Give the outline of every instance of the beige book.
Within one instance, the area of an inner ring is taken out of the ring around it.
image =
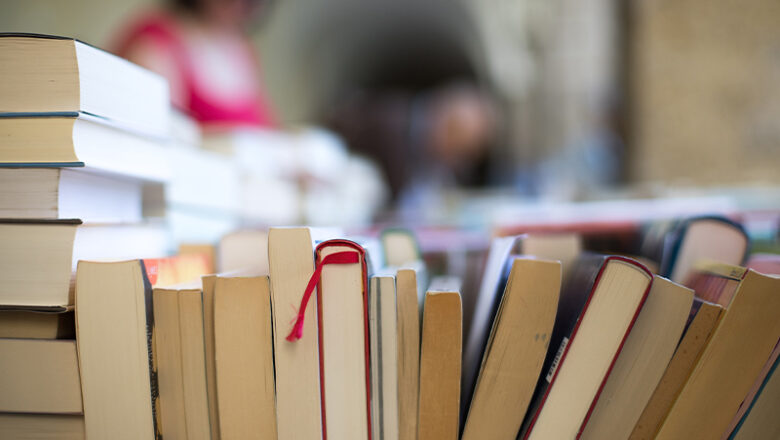
[[[219,277],[216,282],[214,298],[214,323],[215,349],[220,435],[222,439],[275,439],[277,435],[274,401],[274,382],[269,281],[267,277]]]
[[[154,354],[158,373],[160,430],[164,438],[182,439],[187,437],[184,397],[184,386],[182,378],[182,365],[181,344],[178,303],[179,299],[178,290],[170,289],[155,288],[153,292],[154,314]]]
[[[693,300],[693,291],[656,275],[645,303],[614,365],[608,380],[581,436],[582,439],[599,439],[628,438],[648,401],[664,373],[680,340]]]
[[[191,440],[211,439],[211,432],[207,383],[204,330],[203,295],[201,289],[184,289],[179,291],[179,326],[181,342],[181,358],[185,416],[187,431],[187,438]]]
[[[419,395],[420,321],[416,271],[412,269],[398,269],[396,276],[397,312],[398,376],[398,400],[399,440],[415,440],[417,436],[417,424]]]
[[[769,357],[780,336],[780,294],[780,279],[765,275],[749,270],[742,281],[711,340],[656,436],[658,440],[688,438],[718,438],[728,426],[733,416]]]
[[[732,440],[775,439],[780,438],[780,420],[777,411],[780,406],[780,374],[777,370],[777,364],[776,362],[766,381],[765,381],[759,394],[753,402],[752,406],[747,414],[733,434]]]
[[[430,292],[426,293],[423,315],[420,363],[420,389],[418,435],[418,440],[454,440],[458,438],[459,424],[462,341],[462,311],[461,298],[458,292]]]
[[[512,439],[516,438],[534,391],[547,351],[557,310],[561,281],[561,262],[518,258],[514,260],[504,293],[499,304],[482,360],[479,374],[463,433],[462,439]]]
[[[14,414],[0,413],[0,438],[12,440],[85,440],[84,423],[84,417],[79,415],[22,414]]]
[[[53,313],[41,312],[33,310],[0,310],[0,338],[46,339],[75,339],[75,321],[73,310],[57,313]]]
[[[398,403],[397,315],[396,306],[396,293],[395,278],[391,276],[372,276],[370,283],[369,310],[369,332],[371,339],[371,377],[372,385],[371,392],[372,414],[372,439],[383,440],[396,440],[399,434]]]
[[[366,273],[362,261],[357,264],[335,264],[323,266],[319,286],[321,351],[325,424],[327,439],[367,439],[369,435],[368,386],[368,379],[366,346],[368,335],[366,325],[366,309],[368,294],[366,290]],[[358,254],[358,245],[341,240],[335,242],[324,241],[318,248],[318,260],[322,261],[330,255],[341,252],[352,252]]]
[[[82,405],[78,365],[75,340],[0,339],[0,412],[17,412],[61,414],[82,414]]]
[[[212,440],[220,440],[219,431],[218,406],[216,376],[216,363],[214,351],[214,295],[217,279],[216,275],[202,276],[203,310],[204,343],[207,390],[211,436]]]
[[[412,231],[404,229],[387,229],[381,233],[381,240],[384,250],[385,266],[395,267],[399,267],[413,263],[422,259],[417,241]]]
[[[561,262],[562,272],[565,276],[567,270],[572,266],[576,259],[581,253],[583,248],[582,239],[580,235],[576,233],[568,233],[560,232],[558,233],[541,233],[525,234],[520,236],[520,253],[546,259],[558,260]]]
[[[629,439],[634,440],[649,440],[653,439],[685,383],[690,376],[721,318],[724,310],[721,306],[699,300],[695,298],[694,303],[693,317],[690,321],[682,339],[676,349],[657,386],[653,392],[635,425]]]
[[[134,260],[125,262],[109,263],[79,262],[76,279],[76,315],[79,361],[86,436],[91,439],[134,440],[156,438],[153,393],[151,351],[151,287],[146,276],[142,262]]]
[[[301,440],[320,439],[322,435],[319,369],[318,321],[315,301],[310,301],[306,307],[302,339],[292,342],[286,340],[298,313],[298,308],[307,285],[314,270],[312,239],[308,228],[271,228],[269,232],[268,248],[274,333],[274,360],[277,396],[277,428],[279,438]]]

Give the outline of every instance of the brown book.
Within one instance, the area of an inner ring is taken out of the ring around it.
[[[57,312],[46,312],[34,310],[0,310],[0,338],[46,339],[75,339],[75,320],[73,311]]]
[[[627,438],[631,433],[648,400],[658,384],[680,340],[693,300],[693,291],[656,275],[647,299],[623,347],[580,438],[585,439],[608,439]]]
[[[416,270],[412,269],[398,269],[396,277],[398,367],[398,396],[399,440],[417,440],[417,419],[419,399],[420,331],[420,321]]]
[[[192,440],[205,439],[210,439],[210,422],[207,383],[204,330],[203,295],[201,289],[184,289],[179,291],[179,319],[181,346],[182,379],[183,383],[185,417],[187,429],[187,438]]]
[[[418,440],[456,440],[459,434],[460,386],[462,346],[462,311],[461,298],[458,292],[431,292],[426,293],[423,314],[422,335],[420,361],[420,390],[418,432]]]
[[[177,289],[169,289],[155,288],[153,292],[154,328],[154,354],[156,363],[159,392],[159,410],[160,430],[163,438],[187,438],[186,419],[184,405],[184,386],[182,376],[182,364],[178,301],[179,297]]]
[[[157,387],[152,359],[152,291],[141,260],[112,263],[79,262],[76,279],[76,315],[79,361],[86,437],[93,439],[135,440],[156,438],[159,433],[156,428],[155,412]]]
[[[217,279],[216,275],[202,276],[203,310],[204,343],[207,391],[209,414],[211,436],[212,440],[219,440],[220,438],[216,376],[216,361],[214,351],[214,295]]]
[[[65,414],[82,414],[82,408],[80,382],[75,340],[0,339],[0,411],[5,412]]]
[[[317,439],[322,438],[319,350],[317,334],[318,321],[315,301],[310,301],[304,311],[305,315],[302,338],[293,342],[286,340],[297,317],[299,304],[314,270],[314,257],[311,235],[308,228],[271,228],[269,232],[268,247],[273,320],[274,362],[276,385],[277,423],[278,437],[282,439]]]
[[[724,310],[721,306],[698,299],[694,299],[688,326],[681,341],[677,347],[657,386],[653,392],[635,425],[629,439],[634,440],[649,440],[653,439],[685,383],[690,376],[710,338],[721,319]]]
[[[658,440],[689,438],[718,438],[725,431],[744,398],[769,357],[780,336],[780,294],[780,279],[765,275],[749,270],[743,279],[710,342],[705,349],[697,365],[668,414],[658,433]]]
[[[379,439],[397,439],[399,434],[398,395],[397,323],[395,278],[390,275],[374,275],[370,281],[370,291],[368,308],[369,320],[371,375],[372,438]]]
[[[514,439],[517,435],[536,386],[549,343],[557,309],[561,280],[561,262],[518,258],[513,261],[504,292],[501,298],[484,354],[473,397],[468,412],[462,439]]]
[[[219,277],[216,282],[214,301],[214,328],[220,435],[223,439],[274,439],[277,435],[274,397],[274,382],[269,281],[267,277]]]
[[[0,438],[12,440],[85,440],[84,417],[80,415],[22,414],[12,414],[0,413]]]

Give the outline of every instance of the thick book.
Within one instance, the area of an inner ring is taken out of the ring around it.
[[[157,380],[153,362],[153,336],[152,289],[141,260],[111,263],[79,262],[76,279],[76,316],[79,362],[86,437],[93,439],[105,439],[130,440],[159,438],[155,411],[158,397]]]
[[[214,296],[214,328],[217,390],[220,438],[227,439],[276,439],[277,431],[275,407],[270,288],[267,276],[255,277],[219,277],[216,281]]]
[[[371,439],[376,440],[384,440],[397,439],[399,434],[398,395],[397,322],[396,297],[396,281],[393,275],[376,275],[371,277],[368,311],[369,320],[371,375],[371,400],[372,432]]]
[[[58,312],[50,312],[34,310],[0,310],[0,338],[43,339],[75,339],[75,321],[73,309]]]
[[[84,423],[84,417],[80,415],[23,414],[0,413],[0,438],[19,440],[42,440],[46,439],[57,440],[85,440]]]
[[[0,407],[0,412],[64,414],[82,414],[81,388],[75,340],[64,340],[0,339]]]
[[[99,223],[120,223],[141,222],[143,215],[143,195],[146,185],[160,186],[159,190],[162,194],[162,186],[141,180],[82,168],[0,168],[0,218],[15,218],[60,219],[79,218],[86,222]]]
[[[414,269],[404,268],[397,271],[396,276],[397,316],[398,379],[398,405],[399,427],[399,440],[415,440],[417,436],[417,419],[419,399],[420,335],[420,306],[418,300],[417,273]]]
[[[418,434],[418,440],[457,440],[459,432],[460,385],[462,350],[462,306],[461,297],[458,292],[438,292],[430,291],[426,293],[423,311],[422,332],[420,362],[420,388]]]
[[[693,301],[693,291],[656,275],[646,301],[626,341],[595,406],[582,434],[581,439],[599,439],[628,438],[645,406],[659,382],[681,338]]]
[[[653,278],[648,270],[635,261],[623,257],[585,254],[575,263],[562,290],[550,345],[535,394],[521,430],[521,438],[533,440],[547,438],[578,438],[595,405],[625,341],[646,299]]]
[[[160,136],[168,136],[170,128],[170,100],[168,82],[161,76],[114,55],[74,39],[47,35],[0,33],[0,76],[4,79],[0,85],[0,114],[22,115],[45,113],[61,114],[81,112],[109,120],[148,133]]]
[[[315,301],[309,301],[304,310],[297,310],[314,270],[314,255],[311,234],[309,228],[270,228],[268,239],[268,255],[270,274],[273,321],[274,353],[274,363],[276,384],[277,430],[279,438],[318,439],[322,437],[319,354],[318,337],[306,337],[293,341],[286,340],[300,312],[306,316],[301,329],[303,335],[317,335],[318,323]]]
[[[535,388],[549,344],[557,310],[561,279],[561,262],[526,258],[516,258],[512,262],[505,289],[502,295],[481,363],[480,371],[471,402],[467,403],[468,409],[462,439],[514,439],[517,435]]]
[[[708,343],[724,312],[724,308],[716,304],[707,302],[695,297],[682,339],[679,343],[660,380],[641,413],[629,437],[632,440],[653,440],[667,414],[696,365],[701,355]]]
[[[725,430],[765,364],[780,337],[780,298],[777,294],[780,290],[780,278],[760,274],[749,269],[740,284],[730,304],[698,363],[670,410],[660,429],[656,438],[662,440],[685,438],[718,438]]]
[[[323,439],[367,439],[371,430],[371,387],[369,337],[369,297],[368,270],[365,250],[358,244],[349,240],[333,239],[318,244],[315,253],[316,265],[322,269],[317,288],[318,333],[319,341],[323,435]],[[355,264],[327,264],[331,255],[340,255],[355,254]]]

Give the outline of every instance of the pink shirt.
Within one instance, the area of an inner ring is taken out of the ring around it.
[[[239,127],[274,127],[276,122],[259,82],[259,61],[247,40],[230,36],[221,40],[211,38],[198,41],[196,35],[187,35],[173,18],[162,12],[146,14],[131,24],[121,35],[114,52],[121,56],[129,56],[137,44],[151,45],[155,51],[163,55],[172,67],[174,79],[179,84],[172,84],[178,93],[174,93],[174,104],[204,125],[232,128]]]

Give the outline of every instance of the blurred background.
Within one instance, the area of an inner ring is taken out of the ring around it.
[[[267,170],[256,204],[271,207],[214,229],[213,236],[245,223],[365,224],[381,221],[473,224],[512,221],[562,204],[617,199],[697,197],[704,211],[737,207],[778,208],[780,201],[780,5],[777,0],[631,0],[447,0],[372,2],[354,0],[286,1],[219,0],[161,1],[137,0],[1,0],[0,30],[71,36],[129,58],[171,78],[174,103],[200,125],[195,147],[240,156],[243,165]],[[162,16],[194,55],[196,73],[212,80],[217,94],[221,77],[227,95],[242,87],[262,98],[261,115],[235,124],[194,113],[167,63],[179,57],[157,50],[144,39],[143,21]],[[253,66],[235,74],[231,62],[243,67],[241,55],[219,61],[245,39],[251,49]],[[273,181],[269,176],[284,168],[292,144],[298,145],[297,161],[309,162]],[[180,239],[213,238],[202,232],[181,232]]]

